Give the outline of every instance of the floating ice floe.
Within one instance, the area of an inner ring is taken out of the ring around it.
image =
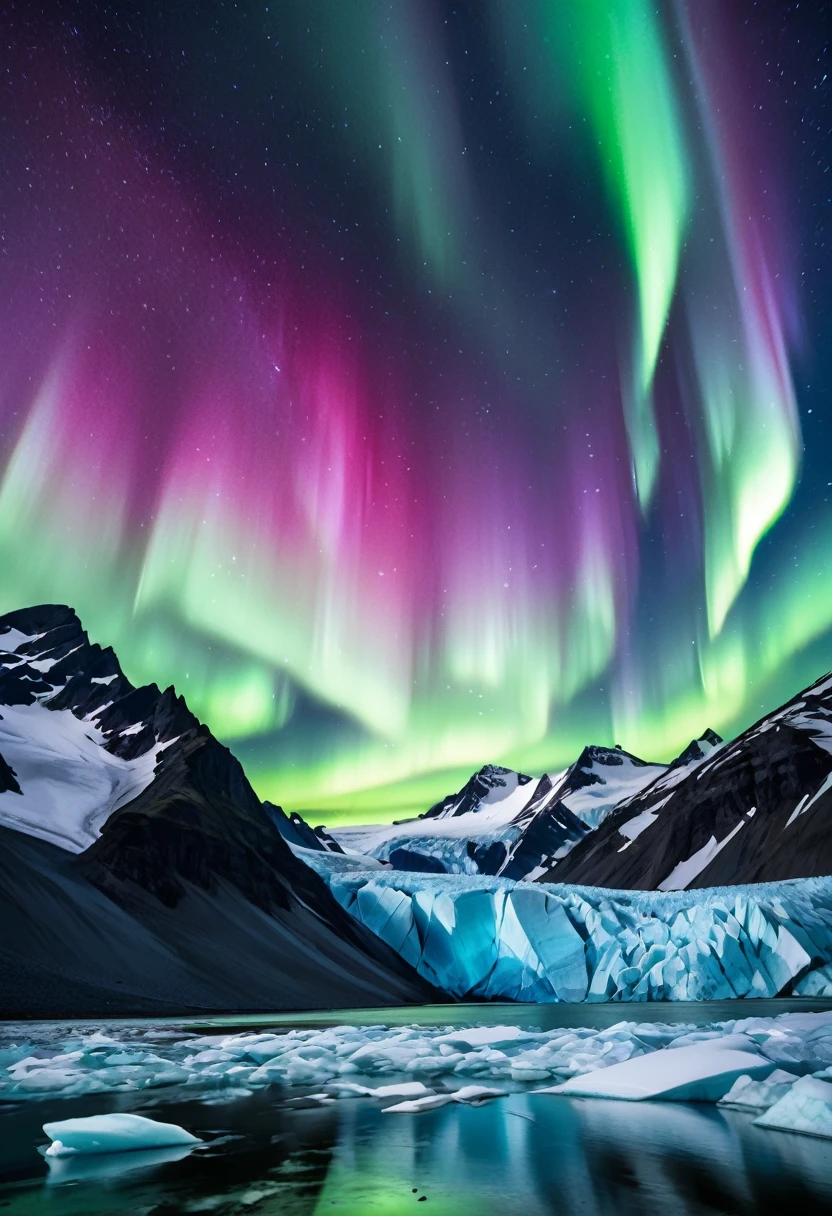
[[[199,1139],[179,1126],[127,1113],[112,1113],[45,1123],[42,1128],[52,1142],[44,1155],[48,1157],[64,1157],[79,1154],[97,1154],[188,1146],[192,1147],[200,1143]]]
[[[664,1068],[671,1056],[681,1068],[683,1051],[741,1050],[750,1054],[752,1066],[741,1068],[736,1077],[783,1069],[794,1074],[820,1073],[832,1066],[832,1013],[828,1014],[789,1014],[774,1018],[752,1017],[704,1026],[622,1022],[604,1029],[560,1028],[545,1031],[511,1026],[351,1026],[271,1032],[192,1036],[126,1027],[110,1034],[76,1033],[67,1037],[61,1027],[33,1038],[31,1028],[7,1028],[0,1046],[0,1102],[123,1092],[156,1092],[214,1102],[274,1085],[300,1089],[327,1099],[370,1097],[415,1101],[477,1085],[518,1090],[556,1085],[631,1061],[647,1061],[661,1049]]]
[[[806,1076],[797,1080],[771,1108],[754,1120],[755,1126],[832,1138],[832,1082],[814,1077]]]
[[[413,1113],[420,1113],[439,1108],[450,1103],[452,1099],[452,1094],[434,1094],[417,1099],[400,1102],[384,1109],[383,1113],[398,1113],[402,1114]]]
[[[655,1052],[647,1058],[630,1059],[587,1075],[573,1078],[563,1084],[543,1091],[571,1096],[611,1098],[632,1101],[650,1100],[715,1102],[724,1097],[740,1076],[746,1075],[757,1080],[765,1079],[773,1070],[773,1064],[755,1051],[747,1049],[754,1045],[742,1036],[727,1036],[726,1039],[694,1044],[676,1049],[669,1048]]]
[[[756,1080],[750,1075],[740,1076],[731,1088],[719,1102],[720,1106],[749,1111],[762,1112],[771,1107],[785,1095],[798,1078],[794,1075],[781,1069],[776,1069],[764,1080]]]
[[[596,1001],[709,1000],[779,995],[832,996],[832,878],[821,878],[688,892],[633,892],[565,885],[515,882],[501,878],[332,869],[328,854],[315,854],[306,860],[323,875],[340,904],[415,967],[423,977],[459,998],[508,999],[534,1003]]]

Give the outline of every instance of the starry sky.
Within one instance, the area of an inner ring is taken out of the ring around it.
[[[668,759],[708,726],[731,735],[832,666],[832,255],[832,105],[830,99],[832,4],[743,0],[317,0],[7,3],[1,13],[3,102],[0,119],[0,611],[43,601],[73,604],[94,639],[114,645],[131,680],[172,684],[244,763],[259,793],[322,822],[381,821],[421,811],[487,761],[540,773],[567,765],[585,743],[618,743],[648,759]]]

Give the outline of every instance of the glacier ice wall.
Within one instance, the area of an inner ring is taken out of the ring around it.
[[[539,1002],[701,1000],[783,995],[832,996],[832,877],[688,892],[634,892],[551,884],[532,884],[497,878],[327,869],[325,862],[320,868],[340,904],[397,951],[427,979],[455,996]]]

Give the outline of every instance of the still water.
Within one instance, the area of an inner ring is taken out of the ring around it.
[[[321,1108],[297,1090],[273,1090],[230,1101],[195,1101],[173,1091],[111,1095],[0,1106],[0,1214],[14,1216],[49,1213],[53,1216],[173,1216],[178,1213],[255,1214],[259,1216],[425,1212],[511,1216],[671,1213],[694,1216],[832,1212],[832,1144],[824,1140],[754,1128],[748,1115],[695,1104],[623,1103],[519,1093],[479,1107],[453,1105],[417,1116],[384,1114],[373,1100],[345,1100]],[[132,1110],[181,1124],[205,1140],[205,1147],[183,1156],[179,1150],[64,1161],[50,1169],[36,1148],[47,1143],[40,1126],[48,1120],[107,1111]],[[539,1026],[605,1024],[611,1007],[457,1008],[436,1011],[440,1023],[508,1022]],[[702,1022],[755,1013],[766,1015],[786,1011],[784,1002],[743,1002],[723,1006],[618,1008],[610,1020],[655,1018]],[[433,1009],[257,1019],[270,1026],[434,1021]],[[254,1020],[210,1019],[222,1032]]]

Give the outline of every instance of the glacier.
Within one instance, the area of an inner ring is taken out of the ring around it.
[[[338,903],[415,967],[422,976],[460,1000],[476,998],[530,1002],[697,1001],[784,995],[832,997],[832,878],[795,879],[766,884],[692,891],[648,892],[524,882],[486,876],[422,874],[359,868],[354,861],[339,864],[325,854],[304,853],[304,860],[325,877]]]
[[[346,826],[332,830],[331,837],[348,852],[358,852],[408,871],[459,874],[499,874],[515,879],[538,877],[565,855],[619,805],[662,777],[673,785],[714,747],[708,738],[692,743],[685,756],[671,766],[650,764],[620,749],[589,745],[570,768],[533,777],[495,765],[487,765],[472,776],[460,792],[449,796],[418,818],[388,825]]]

